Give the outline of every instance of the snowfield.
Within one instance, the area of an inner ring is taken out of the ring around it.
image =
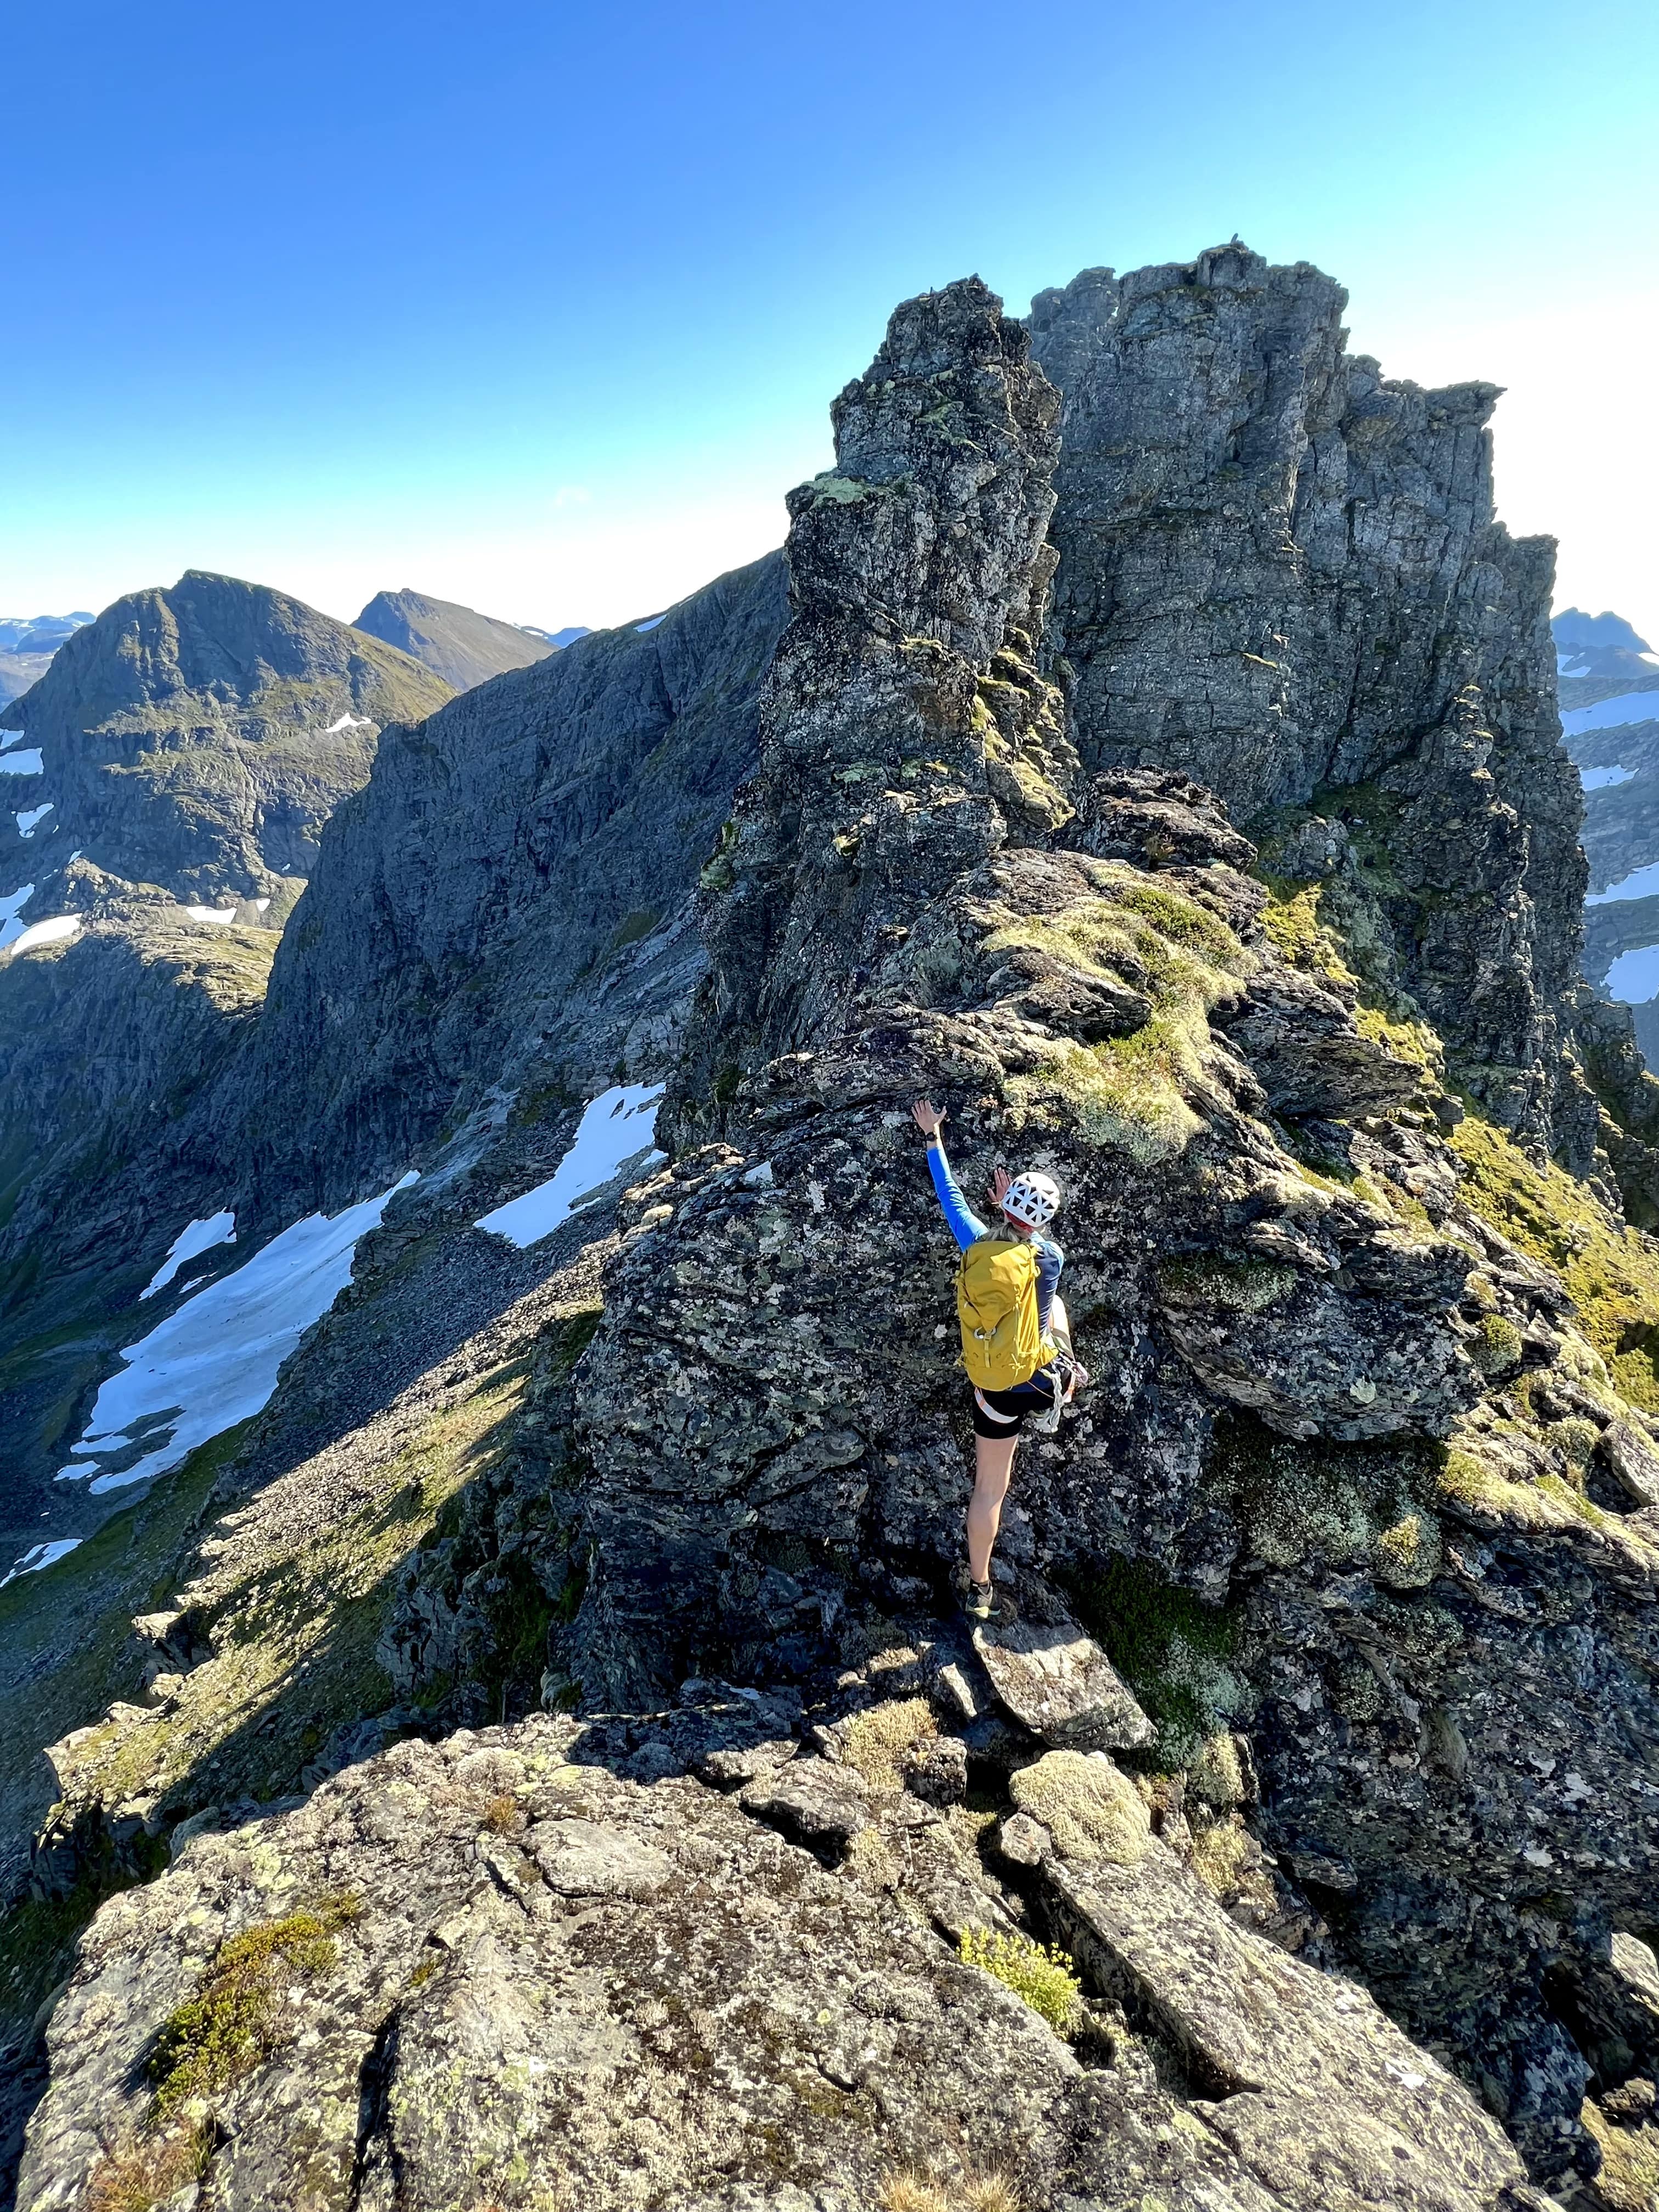
[[[228,1209],[207,1218],[191,1222],[174,1241],[163,1264],[140,1295],[141,1301],[149,1299],[169,1285],[185,1263],[216,1245],[235,1242],[234,1213]]]
[[[33,1547],[19,1559],[4,1577],[0,1578],[0,1589],[22,1575],[41,1571],[77,1547],[82,1540],[75,1536],[41,1543]]]
[[[123,1368],[103,1384],[75,1455],[96,1461],[120,1457],[141,1441],[149,1448],[130,1468],[100,1473],[95,1463],[60,1469],[58,1480],[89,1480],[93,1495],[145,1481],[177,1466],[197,1447],[263,1409],[275,1389],[280,1366],[307,1329],[327,1310],[349,1279],[356,1243],[379,1223],[391,1198],[417,1178],[412,1170],[385,1192],[330,1218],[314,1213],[283,1231],[242,1266],[189,1297],[146,1337],[122,1352]]]
[[[1564,732],[1569,738],[1592,732],[1659,718],[1659,690],[1613,696],[1587,708],[1565,712],[1560,715]]]
[[[19,933],[9,939],[0,937],[0,941],[8,955],[14,957],[40,945],[65,941],[75,935],[81,927],[81,917],[76,915],[48,918],[23,927]]]
[[[618,1086],[605,1092],[587,1105],[575,1137],[552,1178],[479,1218],[474,1226],[503,1237],[520,1249],[527,1249],[561,1226],[588,1196],[611,1180],[634,1158],[649,1152],[653,1142],[657,1107],[664,1086]]]

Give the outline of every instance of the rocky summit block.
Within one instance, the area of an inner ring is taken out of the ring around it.
[[[305,1806],[190,1843],[170,1873],[103,1908],[50,2022],[52,2085],[30,2127],[18,2211],[204,2197],[247,2212],[860,2212],[934,2188],[949,2205],[1011,2203],[1067,2212],[1142,2212],[1150,2203],[1198,2203],[1223,2212],[1511,2212],[1534,2203],[1497,2126],[1358,1989],[1296,1965],[1234,1924],[1148,1830],[1141,1797],[1106,1759],[1051,1753],[1028,1771],[1036,1881],[1066,1916],[1091,1995],[1060,2034],[1009,1980],[964,1960],[872,1855],[830,1867],[684,1771],[644,1784],[592,1763],[579,1723],[540,1716],[516,1728],[404,1744],[325,1783]],[[921,1837],[950,1838],[951,1815],[909,1799]],[[980,1881],[983,1920],[1009,1924]]]

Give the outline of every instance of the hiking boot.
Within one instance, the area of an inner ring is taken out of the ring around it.
[[[990,1623],[997,1621],[1002,1617],[1002,1609],[994,1586],[989,1583],[977,1583],[969,1579],[963,1601],[963,1609],[968,1619],[977,1623]]]

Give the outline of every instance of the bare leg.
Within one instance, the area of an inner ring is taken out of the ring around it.
[[[975,1435],[975,1484],[967,1512],[967,1540],[970,1576],[976,1583],[989,1583],[991,1554],[999,1529],[1002,1506],[1008,1489],[1018,1437],[993,1439]]]

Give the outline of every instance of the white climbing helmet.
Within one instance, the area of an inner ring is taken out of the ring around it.
[[[1003,1212],[1034,1229],[1042,1228],[1052,1220],[1060,1204],[1060,1192],[1054,1180],[1041,1172],[1029,1172],[1018,1176],[1009,1187],[1001,1201]]]

